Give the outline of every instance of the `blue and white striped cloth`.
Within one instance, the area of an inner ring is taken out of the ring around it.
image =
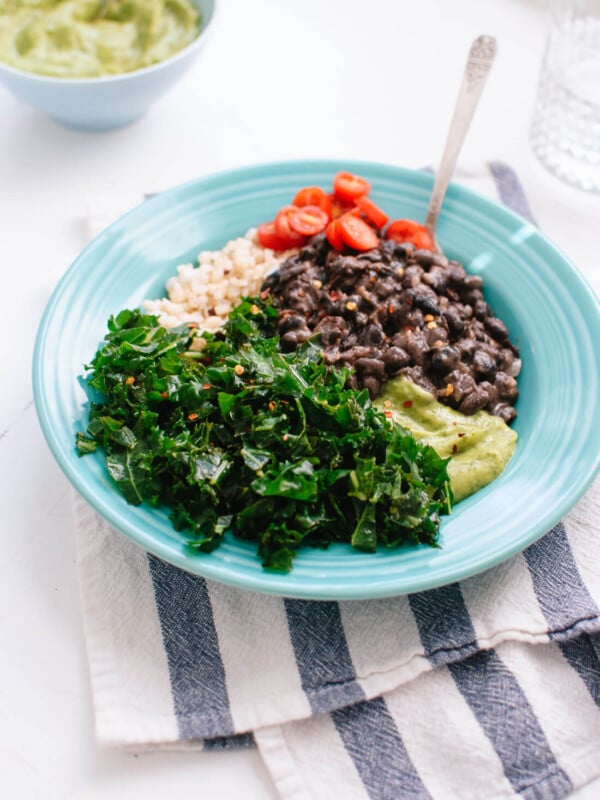
[[[600,488],[599,480],[561,523],[523,553],[480,576],[436,590],[381,601],[318,602],[262,596],[205,581],[152,557],[112,530],[80,497],[74,499],[82,606],[99,741],[140,750],[149,747],[197,747],[208,750],[258,746],[283,800],[435,798],[441,800],[562,798],[600,773]],[[489,165],[501,199],[532,218],[514,172],[502,163]]]

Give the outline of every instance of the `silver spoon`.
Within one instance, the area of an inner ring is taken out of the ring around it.
[[[447,136],[446,142],[441,161],[438,168],[429,204],[425,225],[434,241],[437,252],[441,253],[435,234],[438,219],[449,182],[454,172],[458,156],[496,54],[496,40],[493,36],[481,35],[473,41],[471,47]]]

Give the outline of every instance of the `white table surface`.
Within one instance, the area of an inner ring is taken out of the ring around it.
[[[0,563],[0,795],[11,798],[147,800],[169,796],[213,798],[276,798],[274,788],[257,752],[127,754],[98,748],[94,739],[92,709],[77,591],[69,487],[42,438],[33,405],[29,371],[37,323],[53,287],[85,242],[86,203],[91,196],[156,190],[217,170],[260,161],[302,157],[349,157],[420,166],[438,159],[470,40],[480,33],[494,33],[499,41],[499,56],[463,152],[463,162],[472,166],[496,157],[517,168],[539,222],[600,292],[600,264],[597,254],[600,200],[562,185],[539,166],[529,150],[527,137],[545,31],[545,3],[540,0],[370,0],[220,0],[220,11],[207,49],[191,73],[141,121],[126,129],[104,134],[83,134],[63,129],[0,89],[0,267],[6,292],[0,322],[2,392],[0,396],[0,490],[3,513]],[[580,800],[600,797],[599,781],[572,795]]]

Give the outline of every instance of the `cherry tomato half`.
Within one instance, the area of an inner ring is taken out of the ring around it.
[[[321,232],[326,228],[329,218],[325,211],[315,205],[308,205],[301,208],[297,208],[295,212],[289,214],[289,222],[291,229],[295,232],[308,237],[313,236]]]
[[[328,196],[331,202],[332,206],[331,219],[337,219],[343,214],[349,211],[354,207],[354,201],[349,202],[343,201],[334,194]]]
[[[300,247],[305,243],[306,237],[293,230],[291,226],[291,216],[298,210],[296,206],[292,205],[282,206],[275,218],[275,228],[280,237],[288,242],[288,247]]]
[[[389,216],[384,212],[371,200],[367,196],[363,196],[356,199],[356,205],[365,215],[367,219],[375,225],[379,229],[383,228],[389,220]]]
[[[293,200],[293,205],[298,207],[311,206],[317,206],[323,210],[327,215],[330,220],[332,216],[332,202],[331,198],[324,190],[319,187],[305,187],[298,191]]]
[[[380,240],[377,234],[370,225],[360,218],[348,212],[337,220],[342,237],[345,243],[352,248],[361,251],[371,250],[379,245]]]
[[[339,172],[334,176],[333,187],[335,196],[345,202],[354,202],[357,198],[367,194],[370,190],[371,186],[365,179],[348,172]]]
[[[326,238],[333,248],[339,251],[343,251],[345,247],[345,242],[340,228],[339,219],[334,219],[327,225],[326,232]]]
[[[299,246],[292,242],[286,237],[279,234],[276,229],[274,221],[269,221],[258,226],[257,231],[257,235],[259,242],[263,247],[278,251],[283,251]]]
[[[390,223],[386,233],[386,238],[391,239],[399,243],[410,243],[414,244],[416,248],[434,251],[435,247],[434,241],[426,227],[412,220],[395,220]]]

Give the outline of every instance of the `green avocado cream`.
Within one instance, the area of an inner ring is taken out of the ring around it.
[[[200,32],[200,14],[198,8],[189,0],[0,0],[0,61],[23,71],[59,78],[90,78],[134,71],[164,60],[193,41]]]
[[[472,416],[467,416],[438,402],[430,393],[401,376],[386,383],[382,394],[374,403],[380,408],[392,411],[394,419],[412,434],[418,441],[432,446],[442,458],[452,457],[447,467],[455,501],[459,501],[482,488],[500,475],[513,454],[516,446],[517,434],[501,419],[481,410]]]

